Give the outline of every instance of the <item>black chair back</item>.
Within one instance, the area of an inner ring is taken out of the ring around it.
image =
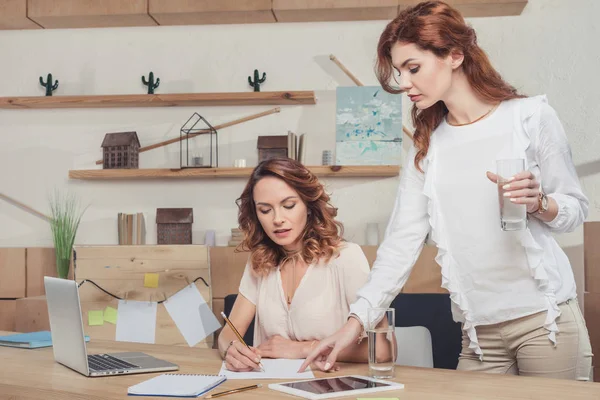
[[[395,325],[398,327],[423,326],[430,330],[432,341],[433,363],[435,368],[456,369],[462,345],[462,334],[461,325],[453,320],[451,310],[451,302],[449,294],[428,293],[416,294],[400,293],[389,306],[395,309]]]
[[[224,302],[224,311],[225,315],[229,316],[234,304],[238,294],[230,294],[225,297]],[[254,324],[254,317],[245,334],[243,336],[244,340],[249,346],[253,346]]]

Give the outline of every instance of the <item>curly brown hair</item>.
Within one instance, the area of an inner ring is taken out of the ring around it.
[[[342,240],[343,226],[341,222],[335,220],[338,210],[329,203],[330,197],[325,191],[323,186],[315,175],[302,164],[289,158],[274,158],[262,162],[254,169],[241,195],[236,201],[239,209],[238,214],[239,227],[244,234],[244,239],[235,251],[249,251],[252,268],[258,274],[266,275],[281,263],[287,255],[284,249],[271,240],[265,232],[259,222],[253,197],[253,192],[256,185],[262,178],[270,176],[278,178],[282,180],[295,190],[308,209],[307,223],[300,236],[302,243],[301,257],[308,264],[321,260],[329,260],[337,251]]]

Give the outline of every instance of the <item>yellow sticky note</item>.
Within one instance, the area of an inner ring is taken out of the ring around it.
[[[91,326],[99,326],[104,324],[103,310],[91,310],[89,311],[88,312],[88,325]]]
[[[104,311],[104,313],[103,317],[104,321],[114,324],[116,324],[117,320],[117,316],[118,314],[117,309],[113,308],[114,307],[107,306]]]
[[[158,286],[159,274],[157,273],[145,273],[144,280],[144,287],[153,288],[157,288]]]

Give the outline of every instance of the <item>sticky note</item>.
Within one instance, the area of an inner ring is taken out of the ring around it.
[[[145,273],[144,280],[144,287],[153,288],[157,288],[158,286],[159,274],[157,273]]]
[[[104,311],[104,313],[103,317],[104,321],[114,324],[118,323],[117,322],[117,317],[118,313],[117,309],[113,308],[114,307],[107,306]]]
[[[99,326],[104,324],[103,310],[91,310],[89,311],[88,312],[88,325],[91,326]]]

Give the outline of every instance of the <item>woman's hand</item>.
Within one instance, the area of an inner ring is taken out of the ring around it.
[[[323,371],[328,371],[334,366],[340,352],[349,346],[355,344],[362,330],[362,326],[355,317],[351,317],[342,328],[333,335],[327,338],[322,340],[308,356],[298,371],[303,372],[312,362],[319,369]]]
[[[257,349],[260,355],[267,358],[301,359],[306,357],[310,349],[310,342],[301,342],[290,340],[278,335],[274,335],[267,340],[267,341],[260,344]]]
[[[504,191],[502,194],[512,202],[518,204],[526,204],[528,213],[533,213],[537,211],[539,207],[540,186],[535,177],[530,171],[522,171],[516,175],[502,187]],[[498,176],[488,171],[487,176],[490,181],[497,184]]]
[[[227,349],[224,358],[226,368],[231,371],[240,372],[247,372],[261,369],[258,363],[260,362],[260,357],[256,349],[252,347],[249,349],[244,345],[235,339]]]

